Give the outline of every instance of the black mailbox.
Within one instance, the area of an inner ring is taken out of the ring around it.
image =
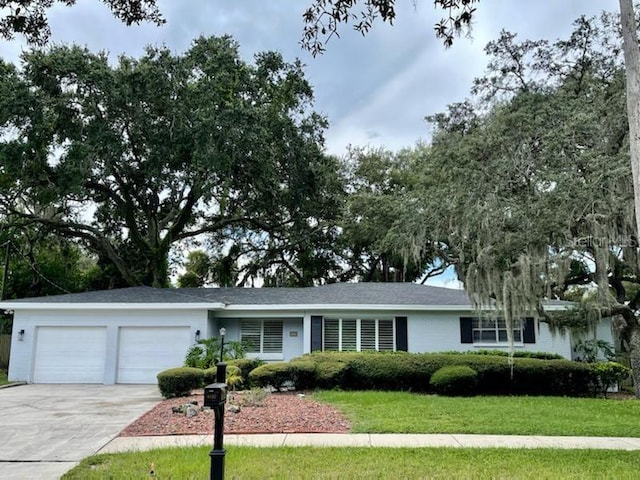
[[[203,405],[206,407],[214,407],[223,405],[226,401],[227,388],[227,384],[223,383],[214,383],[205,387],[204,392],[204,400]]]

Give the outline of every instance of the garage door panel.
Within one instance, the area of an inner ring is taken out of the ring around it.
[[[102,327],[38,327],[35,353],[33,383],[104,383],[104,378],[106,355],[106,328]]]
[[[163,370],[183,365],[186,354],[190,344],[190,327],[121,327],[119,333],[118,368],[117,383],[134,383],[153,384],[157,383],[156,375]]]

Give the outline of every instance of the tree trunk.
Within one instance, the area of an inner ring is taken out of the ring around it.
[[[629,125],[630,151],[634,192],[634,200],[636,224],[636,232],[640,239],[640,102],[640,53],[633,4],[633,0],[619,0],[620,6],[626,76],[627,112]]]
[[[628,343],[630,366],[632,370],[632,374],[635,396],[640,399],[640,325],[635,325],[631,327],[628,338]]]

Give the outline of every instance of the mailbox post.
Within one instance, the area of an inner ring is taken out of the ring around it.
[[[223,480],[224,476],[224,463],[225,451],[223,447],[224,421],[224,412],[226,400],[227,389],[227,385],[224,381],[226,377],[226,364],[220,362],[217,366],[216,378],[217,382],[206,386],[204,390],[204,405],[213,409],[215,418],[214,429],[214,443],[212,451],[210,453],[211,461],[210,480]]]

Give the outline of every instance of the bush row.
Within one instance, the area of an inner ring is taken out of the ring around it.
[[[159,390],[164,398],[168,398],[189,395],[192,390],[200,388],[215,382],[217,370],[216,367],[205,369],[190,367],[179,367],[160,372],[157,376]],[[227,383],[237,388],[242,388],[245,380],[249,378],[249,372],[255,369],[263,363],[259,360],[241,359],[227,361]]]
[[[525,351],[517,350],[513,352],[510,355],[515,358],[530,358],[548,360],[561,360],[566,358],[561,355],[547,352]],[[462,352],[460,351],[449,351],[437,352],[443,354],[451,354],[458,355],[463,354],[476,355],[495,356],[508,357],[511,353],[504,350],[486,349],[480,349],[476,350],[470,350]]]
[[[579,396],[592,394],[598,389],[599,377],[592,365],[565,360],[544,360],[529,358],[515,358],[512,363],[505,357],[494,355],[460,354],[415,354],[403,352],[383,353],[351,353],[323,352],[306,355],[290,361],[265,364],[252,371],[249,376],[250,382],[259,386],[273,386],[277,388],[286,382],[293,382],[297,389],[331,389],[335,388],[347,390],[397,390],[421,392],[434,392],[437,388],[430,382],[435,373],[444,367],[465,366],[474,371],[477,379],[473,394],[564,395]]]

